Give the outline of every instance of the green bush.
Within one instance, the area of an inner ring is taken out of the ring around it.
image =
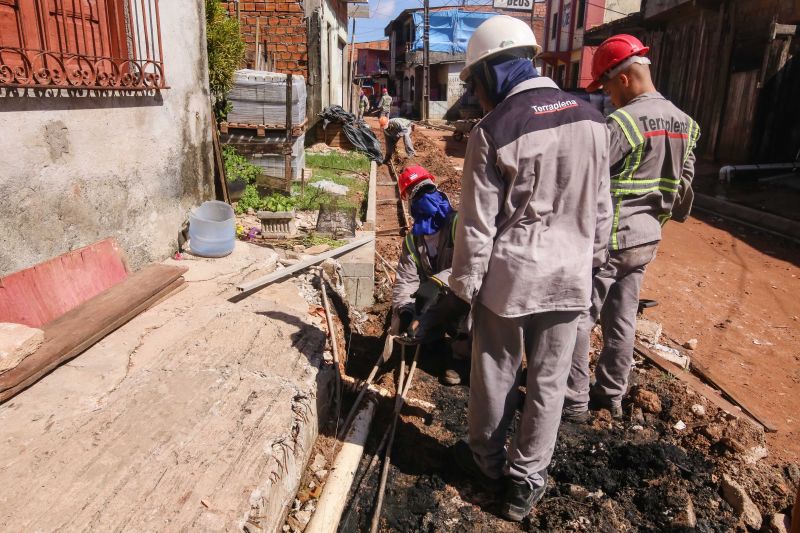
[[[277,212],[290,211],[294,209],[297,202],[294,197],[284,195],[276,192],[265,198],[264,199],[264,209],[273,212]]]
[[[234,73],[239,67],[245,55],[245,44],[241,35],[238,21],[229,17],[224,6],[217,0],[206,0],[207,38],[207,45],[209,68],[209,80],[210,90],[215,100],[215,111],[219,120],[224,120],[230,110],[230,106],[225,99],[225,95],[233,88],[233,79]]]
[[[231,182],[241,180],[248,184],[253,184],[262,173],[261,167],[253,164],[237,152],[234,147],[228,145],[223,147],[222,153],[227,180]]]
[[[262,210],[274,212],[292,211],[297,206],[297,198],[289,196],[276,192],[266,197],[262,198],[259,194],[256,186],[252,184],[248,184],[244,190],[242,196],[236,205],[235,210],[236,214],[241,214],[252,208],[257,211]]]

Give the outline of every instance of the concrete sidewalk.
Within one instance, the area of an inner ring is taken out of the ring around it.
[[[227,301],[237,283],[263,275],[273,268],[277,258],[273,251],[240,242],[232,255],[222,259],[189,258],[178,263],[189,268],[187,289],[134,319],[77,358],[0,407],[0,531],[242,531],[279,531],[286,507],[292,500],[318,431],[319,410],[328,403],[333,368],[323,365],[325,335],[318,317],[312,317],[293,280],[273,285],[235,305]]]

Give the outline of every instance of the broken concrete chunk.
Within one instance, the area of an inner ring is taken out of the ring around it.
[[[643,389],[639,389],[636,393],[634,400],[635,405],[641,408],[645,412],[655,414],[659,414],[662,409],[661,401],[660,400],[656,393]]]
[[[326,192],[333,195],[340,196],[344,196],[348,193],[349,189],[347,186],[341,185],[334,182],[330,180],[321,180],[309,184],[309,186],[317,188]]]
[[[313,472],[316,472],[322,469],[326,466],[327,462],[323,454],[317,453],[314,457],[313,461],[310,466],[310,470]]]
[[[749,464],[754,464],[764,458],[768,457],[768,449],[764,446],[758,445],[748,449],[743,453],[741,457],[744,463]]]
[[[24,359],[36,351],[40,346],[45,338],[42,330],[36,328],[32,328],[22,324],[10,323],[0,323],[0,374],[12,369],[19,365]]]
[[[784,514],[780,513],[776,513],[771,516],[767,525],[765,529],[770,533],[787,533],[790,529],[790,520],[788,516]]]
[[[694,338],[687,340],[683,345],[684,348],[688,349],[693,351],[697,349],[698,344],[698,340]]]
[[[642,318],[637,318],[636,325],[636,336],[645,342],[654,345],[659,343],[663,328],[660,323]]]
[[[676,515],[672,521],[671,525],[675,528],[680,529],[686,528],[687,529],[694,529],[697,524],[696,514],[693,506],[693,502],[691,498],[687,496],[685,505]]]
[[[571,498],[579,502],[583,502],[588,498],[589,492],[586,488],[579,485],[570,484],[568,487],[568,491]]]
[[[721,482],[722,495],[725,500],[744,521],[747,526],[756,530],[760,529],[762,524],[762,518],[758,509],[742,486],[725,473]]]
[[[688,356],[681,354],[678,350],[661,344],[656,344],[652,346],[654,352],[661,357],[685,369],[690,368],[690,359]]]
[[[705,416],[706,411],[705,410],[704,406],[700,404],[692,404],[691,409],[692,413],[696,416],[701,417]]]

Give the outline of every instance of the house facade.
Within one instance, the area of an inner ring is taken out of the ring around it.
[[[383,40],[354,43],[354,61],[353,70],[355,83],[360,86],[368,97],[373,97],[380,94],[383,88],[388,88],[390,58],[389,41],[385,39]]]
[[[0,119],[7,129],[0,139],[0,276],[107,237],[115,237],[126,252],[132,269],[170,256],[177,250],[177,235],[191,208],[214,197],[210,106],[205,35],[205,0],[174,0],[169,2],[146,0],[132,4],[115,0],[98,0],[56,13],[47,9],[46,0],[31,0],[24,2],[0,2]]]
[[[242,34],[247,44],[246,59],[248,68],[260,67],[268,71],[303,75],[307,84],[307,116],[310,128],[319,120],[317,114],[324,108],[334,104],[348,107],[349,97],[350,75],[347,36],[347,3],[341,0],[253,0],[248,2],[230,1],[225,2],[231,16],[239,19]]]
[[[474,30],[485,20],[499,14],[515,16],[529,24],[533,18],[535,35],[539,41],[544,35],[544,3],[534,3],[534,17],[530,12],[494,9],[490,7],[476,6],[430,8],[430,101],[429,118],[440,120],[459,99],[466,89],[458,77],[465,64],[467,43]],[[423,9],[406,9],[386,26],[385,33],[390,42],[390,89],[400,114],[411,116],[420,116],[422,107],[423,85]]]
[[[585,46],[584,35],[586,31],[624,17],[640,10],[641,0],[546,0],[545,29],[545,37],[542,43],[543,51],[540,57],[544,65],[544,74],[554,79],[564,89],[583,89],[591,82],[591,63],[595,47]]]

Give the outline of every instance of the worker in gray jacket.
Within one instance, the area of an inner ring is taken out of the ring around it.
[[[610,237],[610,259],[593,277],[592,308],[583,315],[579,325],[563,418],[573,422],[587,422],[590,417],[588,409],[591,398],[593,406],[609,409],[614,418],[622,417],[622,398],[626,394],[632,362],[639,294],[646,267],[655,258],[663,226],[671,217],[683,222],[688,216],[692,201],[691,183],[694,172],[694,149],[700,133],[697,123],[656,91],[649,70],[648,48],[632,35],[617,35],[603,42],[594,54],[592,71],[594,80],[588,90],[595,90],[602,85],[617,110],[609,115],[607,123],[610,134],[611,189],[613,205],[613,220]],[[589,358],[590,331],[599,317],[603,332],[603,347],[595,370],[596,382],[590,389]]]
[[[444,340],[445,334],[449,334],[449,346],[445,344],[444,365],[441,381],[447,385],[459,385],[466,373],[463,362],[469,358],[466,325],[460,320],[454,320],[451,327],[438,328],[434,331],[422,331],[417,328],[418,320],[427,313],[438,313],[438,301],[448,289],[448,281],[452,262],[455,231],[459,215],[451,205],[446,194],[437,189],[434,177],[422,166],[412,165],[404,169],[398,178],[398,186],[402,197],[409,200],[414,223],[411,230],[404,238],[393,288],[392,306],[393,310],[392,333],[396,335],[407,335],[424,343],[430,343]]]
[[[399,139],[403,139],[405,150],[408,158],[416,156],[411,135],[415,125],[409,120],[404,118],[395,118],[389,119],[386,117],[381,117],[378,121],[384,132],[386,147],[386,154],[383,163],[388,164],[391,160],[396,150]]]
[[[472,354],[467,443],[458,443],[453,450],[456,464],[485,484],[504,483],[500,515],[509,520],[521,521],[545,492],[548,467],[556,441],[579,317],[590,306],[591,270],[604,262],[611,220],[608,157],[608,135],[602,115],[588,104],[562,92],[551,79],[539,76],[531,60],[540,50],[530,26],[509,16],[495,16],[480,24],[468,43],[466,65],[460,76],[473,88],[487,114],[469,136],[462,182],[462,191],[448,303],[455,312],[472,306]],[[519,424],[507,449],[505,440],[520,402],[519,385],[527,386]],[[522,383],[522,357],[527,358],[527,381]]]

